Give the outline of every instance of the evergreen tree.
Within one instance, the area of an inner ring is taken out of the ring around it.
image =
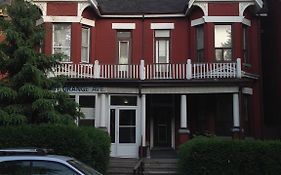
[[[48,56],[39,52],[44,35],[43,25],[36,25],[36,21],[41,17],[40,11],[35,5],[23,0],[14,0],[11,5],[7,6],[7,12],[10,19],[0,19],[0,29],[5,37],[4,41],[0,43],[0,74],[6,75],[4,79],[0,80],[0,125],[13,125],[27,123],[37,124],[38,123],[74,123],[75,117],[80,117],[83,115],[77,110],[78,106],[73,100],[69,99],[69,95],[61,91],[56,91],[63,86],[62,78],[56,77],[51,78],[47,76],[55,65],[62,59],[62,55],[56,55]]]

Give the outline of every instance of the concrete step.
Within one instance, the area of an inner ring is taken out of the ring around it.
[[[147,175],[176,175],[177,173],[177,163],[178,159],[145,159],[144,162],[144,174]]]
[[[110,159],[109,168],[106,174],[109,175],[132,175],[133,173],[133,169],[136,164],[138,160],[138,159],[119,158],[118,158],[112,158]]]

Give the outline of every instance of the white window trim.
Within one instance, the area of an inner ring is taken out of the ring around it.
[[[150,28],[155,30],[160,29],[174,29],[175,28],[174,23],[151,23],[151,24]]]
[[[112,29],[124,29],[127,30],[125,29],[130,30],[137,28],[136,27],[135,23],[112,23]]]
[[[203,24],[208,22],[219,23],[242,23],[248,26],[251,26],[251,20],[247,19],[243,16],[203,16],[202,18],[198,18],[191,21],[191,26],[195,26]]]

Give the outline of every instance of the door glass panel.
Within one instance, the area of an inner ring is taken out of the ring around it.
[[[119,119],[119,121],[120,125],[124,126],[126,125],[135,126],[136,121],[135,120],[135,110],[120,110]]]
[[[7,175],[29,175],[30,173],[30,161],[10,161],[6,162],[1,162],[0,165],[0,174]]]
[[[124,128],[126,127],[120,127],[119,130],[119,135],[120,133],[119,139],[119,143],[135,143],[135,139],[136,141],[135,136],[136,136],[135,127],[130,127]]]
[[[119,143],[135,143],[136,137],[136,115],[135,110],[120,110],[119,113]]]

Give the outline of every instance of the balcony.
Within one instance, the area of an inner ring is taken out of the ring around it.
[[[95,61],[95,64],[84,64],[62,63],[54,68],[53,75],[51,76],[59,76],[61,75],[69,77],[67,78],[86,79],[86,78],[93,79],[125,79],[148,80],[160,80],[158,79],[167,80],[175,80],[208,79],[216,79],[237,78],[241,78],[243,73],[241,70],[241,61],[239,57],[236,62],[216,63],[196,63],[192,64],[189,58],[186,63],[178,64],[173,63],[163,64],[145,64],[143,59],[140,62],[140,64],[120,65],[107,65],[99,64],[98,60]]]

